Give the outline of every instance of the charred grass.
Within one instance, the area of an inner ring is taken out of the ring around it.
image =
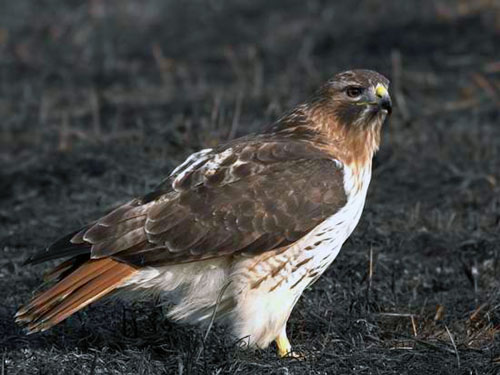
[[[121,374],[324,374],[496,374],[500,372],[500,117],[499,10],[494,1],[252,1],[92,1],[3,2],[0,6],[0,292],[0,374],[112,373]],[[22,267],[23,259],[63,233],[99,216],[117,203],[148,191],[192,151],[257,130],[306,96],[332,73],[355,66],[377,69],[391,78],[396,107],[377,158],[365,213],[357,229],[327,273],[299,300],[288,326],[294,348],[305,354],[306,360],[277,360],[274,350],[244,352],[216,326],[204,342],[203,332],[166,321],[156,301],[130,303],[111,300],[94,305],[46,333],[26,337],[11,319],[16,309],[39,284],[44,266]]]

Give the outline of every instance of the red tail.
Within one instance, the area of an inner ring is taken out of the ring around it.
[[[29,333],[45,331],[91,303],[106,295],[120,286],[129,278],[137,272],[135,268],[109,258],[86,261],[74,271],[46,291],[39,294],[29,303],[18,311],[16,315],[16,322],[26,326]],[[51,272],[49,278],[54,278],[69,267],[65,262]]]

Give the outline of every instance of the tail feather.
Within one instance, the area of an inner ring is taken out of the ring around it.
[[[47,272],[43,275],[43,279],[45,282],[58,281],[64,279],[68,275],[74,271],[89,260],[89,257],[85,255],[81,255],[74,257],[63,262],[58,265],[54,268]]]
[[[16,321],[20,324],[25,325],[29,333],[44,331],[57,324],[86,306],[111,292],[122,285],[125,281],[137,272],[136,268],[109,258],[87,261],[51,288],[35,297],[32,301],[18,311],[16,315]],[[62,269],[69,267],[65,264]]]
[[[51,305],[59,300],[63,299],[77,289],[86,283],[91,281],[101,273],[112,267],[111,262],[88,262],[80,268],[70,277],[65,278],[48,290],[44,292],[32,300],[29,306],[33,308],[43,305]]]

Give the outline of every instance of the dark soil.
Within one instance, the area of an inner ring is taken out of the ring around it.
[[[486,0],[452,1],[348,0],[344,1],[194,0],[190,2],[153,0],[33,1],[0,1],[0,300],[0,374],[198,374],[500,374],[500,96],[500,10],[497,2]],[[358,67],[375,69],[391,78],[396,109],[385,129],[365,212],[358,227],[331,268],[302,296],[291,317],[288,330],[294,347],[305,354],[306,360],[277,360],[274,348],[255,352],[242,351],[217,326],[203,344],[203,332],[166,321],[156,301],[130,302],[110,300],[95,304],[46,333],[27,336],[13,323],[12,315],[40,284],[43,271],[50,265],[22,266],[23,260],[58,237],[101,215],[118,203],[147,192],[191,152],[264,127],[286,109],[307,97],[321,82],[338,71]]]

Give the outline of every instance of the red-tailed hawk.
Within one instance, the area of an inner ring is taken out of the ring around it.
[[[304,290],[320,276],[334,259],[360,219],[371,175],[372,158],[379,146],[381,126],[391,110],[387,78],[370,70],[353,70],[338,74],[321,87],[313,97],[286,114],[263,133],[240,138],[213,149],[206,149],[192,155],[151,193],[126,203],[100,219],[63,238],[27,262],[34,263],[65,257],[71,257],[48,273],[47,279],[57,281],[49,290],[39,294],[17,312],[15,319],[31,333],[46,330],[92,302],[119,290],[161,293],[173,305],[168,314],[172,319],[189,323],[205,323],[214,316],[230,325],[236,337],[245,339],[249,346],[265,348],[274,340],[282,357],[292,352],[286,333],[286,324],[293,307]]]

